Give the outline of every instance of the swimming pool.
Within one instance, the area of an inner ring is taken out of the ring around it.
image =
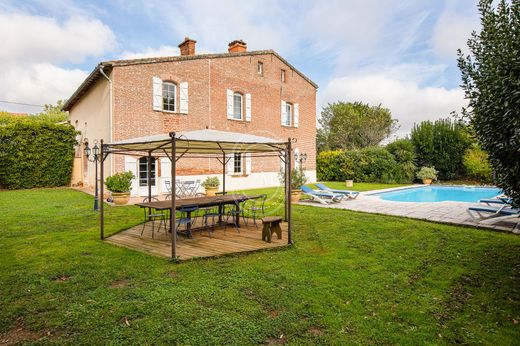
[[[477,187],[455,186],[426,186],[422,187],[419,187],[372,194],[373,196],[379,196],[382,200],[405,202],[439,202],[446,201],[469,202],[477,202],[479,199],[492,198],[502,193],[501,189],[494,187]]]

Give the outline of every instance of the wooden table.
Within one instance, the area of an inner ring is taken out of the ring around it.
[[[176,202],[176,210],[178,210],[185,206],[192,205],[196,205],[202,208],[216,206],[222,207],[226,204],[234,204],[239,212],[240,203],[252,199],[259,197],[257,196],[249,196],[241,194],[228,194],[230,195],[211,196],[177,199]],[[141,203],[134,204],[142,208],[147,208],[159,210],[170,210],[171,213],[172,205],[171,200],[165,200],[159,201]],[[240,213],[237,213],[235,222],[236,222],[237,227],[240,227],[239,220],[240,222]],[[191,224],[188,224],[188,230],[191,230]],[[188,213],[188,218],[191,218],[191,213]]]

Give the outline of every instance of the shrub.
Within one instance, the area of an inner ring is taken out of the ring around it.
[[[414,126],[411,133],[411,140],[414,145],[418,164],[422,166],[433,166],[437,168],[440,179],[452,179],[458,176],[463,171],[462,158],[466,149],[470,146],[471,140],[463,124],[459,122],[453,122],[449,119],[440,119],[432,123],[429,121],[424,121]]]
[[[219,177],[213,176],[215,177],[210,177],[208,176],[204,181],[202,184],[203,187],[207,189],[208,188],[217,188],[220,186],[220,182],[218,178]]]
[[[8,121],[0,125],[0,185],[9,189],[16,189],[42,187],[51,187],[69,185],[71,176],[74,153],[74,149],[76,132],[73,127],[67,124],[57,124],[47,121],[35,120],[29,117]]]
[[[428,179],[437,180],[437,173],[438,173],[434,167],[422,167],[417,174],[417,179],[423,180]]]
[[[466,173],[468,177],[482,182],[492,182],[492,169],[490,164],[488,160],[488,154],[478,146],[473,146],[471,149],[467,149],[463,157],[463,163]]]
[[[290,189],[293,190],[299,190],[303,184],[304,186],[308,181],[308,179],[302,169],[293,168],[291,174],[291,184]],[[285,176],[284,172],[280,172],[280,182],[281,184],[285,184]]]
[[[115,193],[123,193],[130,192],[131,188],[132,179],[136,178],[132,172],[120,172],[106,178],[105,183],[108,190]]]
[[[394,157],[398,165],[398,170],[395,177],[398,182],[412,182],[415,178],[415,173],[416,169],[415,160],[416,159],[414,146],[411,140],[407,138],[398,139],[393,142],[388,144],[386,148]]]

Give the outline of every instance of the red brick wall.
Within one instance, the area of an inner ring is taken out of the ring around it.
[[[115,67],[112,74],[114,99],[113,108],[113,141],[130,138],[173,131],[188,131],[208,128],[218,130],[254,134],[285,141],[289,137],[296,138],[298,142],[293,145],[301,153],[306,152],[308,156],[305,168],[309,170],[315,170],[316,104],[316,89],[272,54],[245,56],[235,56],[231,54],[229,58],[199,59],[161,63],[120,66]],[[178,83],[187,81],[189,88],[189,114],[183,114],[153,111],[152,76]],[[251,122],[228,120],[226,108],[227,101],[226,94],[227,89],[251,94],[252,115]],[[204,174],[221,172],[221,164],[216,160],[202,159],[182,159],[178,161],[179,174]],[[280,104],[282,99],[289,102],[299,104],[299,128],[294,128],[281,126]],[[279,159],[270,158],[262,159],[252,158],[252,172],[271,171],[278,171],[280,167]],[[263,76],[257,73],[257,61],[263,61]],[[281,82],[280,69],[286,70],[286,83]],[[117,171],[123,168],[123,159],[118,159],[116,166]]]

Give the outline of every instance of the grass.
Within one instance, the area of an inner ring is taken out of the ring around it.
[[[294,246],[286,249],[211,259],[202,259],[179,264],[98,241],[98,215],[92,211],[92,197],[66,188],[0,192],[0,277],[0,340],[10,335],[25,336],[25,341],[42,343],[93,344],[280,344],[286,342],[293,344],[443,344],[454,343],[517,344],[520,337],[520,236],[401,218],[303,206],[294,206]],[[107,233],[113,233],[138,223],[142,216],[137,206],[107,208]],[[276,198],[270,198],[271,207],[275,210]]]

